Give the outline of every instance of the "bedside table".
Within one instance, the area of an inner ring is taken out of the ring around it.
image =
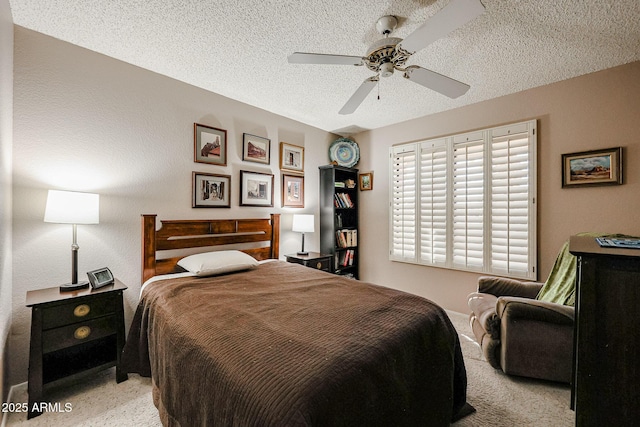
[[[123,301],[123,291],[128,288],[116,279],[114,284],[94,290],[90,287],[76,291],[60,292],[59,287],[28,291],[26,297],[26,306],[32,307],[32,314],[28,382],[28,418],[40,415],[39,411],[32,409],[43,401],[43,387],[60,379],[85,371],[96,371],[116,366],[116,379],[118,383],[128,379],[127,374],[120,369],[120,359],[125,340]]]
[[[308,267],[328,272],[331,272],[331,265],[332,255],[326,255],[315,252],[309,252],[308,255],[303,255],[293,254],[285,255],[287,262],[300,264]]]

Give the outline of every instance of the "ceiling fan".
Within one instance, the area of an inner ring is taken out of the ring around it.
[[[404,39],[388,36],[397,27],[397,17],[385,15],[376,22],[376,29],[386,37],[372,44],[364,57],[354,56],[295,52],[288,57],[288,63],[307,64],[324,64],[366,66],[377,74],[366,79],[341,109],[338,114],[347,115],[355,111],[379,81],[379,76],[386,77],[393,75],[395,69],[404,73],[403,77],[451,98],[456,98],[467,92],[471,86],[435,72],[415,65],[404,66],[411,55],[480,15],[485,10],[480,0],[451,0],[446,6]]]

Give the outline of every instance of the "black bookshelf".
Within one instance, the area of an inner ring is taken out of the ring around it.
[[[332,255],[332,272],[357,279],[359,278],[358,260],[359,256],[358,243],[359,238],[358,231],[359,219],[358,212],[359,208],[358,201],[358,170],[334,165],[320,166],[320,252]]]

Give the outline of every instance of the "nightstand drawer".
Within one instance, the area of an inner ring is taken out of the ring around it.
[[[77,345],[89,341],[105,337],[111,335],[117,334],[116,321],[116,316],[112,315],[104,317],[44,331],[42,335],[42,345],[43,353],[46,353]]]
[[[314,268],[319,270],[330,271],[331,263],[331,259],[329,258],[318,258],[320,259],[310,260],[305,263],[306,267]]]
[[[119,302],[118,295],[114,294],[110,294],[100,298],[79,298],[64,304],[50,306],[42,308],[43,323],[46,329],[51,329],[70,324],[80,322],[84,322],[91,319],[104,316],[116,312],[118,307]]]

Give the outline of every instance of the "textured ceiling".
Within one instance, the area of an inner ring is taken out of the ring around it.
[[[640,0],[481,0],[487,10],[481,16],[413,55],[406,65],[419,65],[468,84],[472,88],[458,99],[452,100],[403,78],[400,72],[383,79],[352,115],[339,115],[338,111],[366,78],[374,74],[365,67],[289,64],[286,57],[294,51],[364,56],[369,45],[382,37],[375,29],[377,18],[389,14],[399,17],[399,24],[392,36],[404,38],[447,4],[449,0],[246,0],[224,1],[197,0],[10,0],[14,23],[19,25],[322,129],[344,135],[396,123],[635,61],[640,59]]]

